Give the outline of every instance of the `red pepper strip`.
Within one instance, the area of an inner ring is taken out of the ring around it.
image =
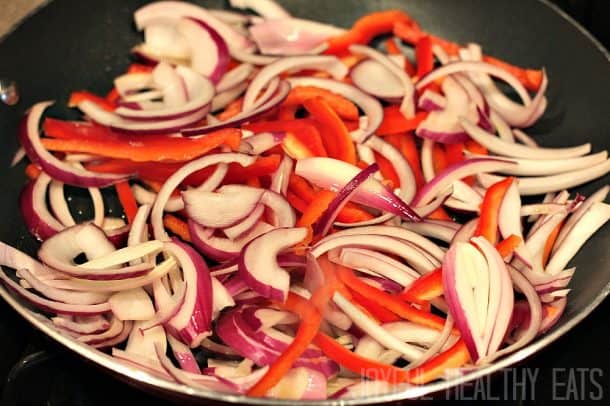
[[[457,55],[461,46],[454,43],[424,32],[418,27],[398,21],[395,25],[393,31],[394,35],[411,44],[416,44],[423,36],[429,36],[433,44],[439,45],[450,55]],[[501,68],[507,71],[516,77],[528,90],[537,91],[542,83],[542,71],[538,70],[522,68],[489,56],[483,55],[483,61]]]
[[[44,134],[52,138],[71,139],[93,138],[101,140],[117,135],[106,127],[83,121],[68,121],[60,120],[48,117],[43,122],[43,128]]]
[[[315,199],[316,195],[316,191],[310,184],[307,180],[291,172],[289,180],[289,190],[293,192],[297,196],[307,203],[309,203]]]
[[[232,118],[238,114],[241,113],[243,104],[243,96],[242,98],[237,99],[226,106],[224,110],[220,113],[216,115],[216,118],[221,121],[226,121]]]
[[[417,41],[415,49],[417,68],[417,77],[421,78],[425,75],[433,70],[434,66],[434,55],[432,51],[432,39],[428,36],[424,36]]]
[[[350,288],[350,292],[352,296],[352,300],[355,304],[364,309],[375,319],[382,323],[385,323],[398,321],[402,320],[398,316],[372,300],[351,289]]]
[[[80,103],[84,101],[89,101],[97,105],[101,108],[107,111],[114,111],[116,107],[115,105],[107,100],[103,97],[94,94],[88,91],[75,91],[71,93],[68,103],[68,107],[76,107]]]
[[[349,47],[354,44],[368,44],[374,37],[391,32],[396,22],[400,22],[406,24],[417,25],[405,12],[398,10],[387,10],[385,11],[373,12],[362,17],[355,22],[350,30],[343,34],[328,40],[328,47],[325,52],[327,54],[343,54],[347,52]]]
[[[546,242],[543,250],[542,261],[543,265],[547,266],[546,265],[548,261],[554,244],[558,236],[560,231],[564,224],[565,220],[563,220],[556,226],[550,234]]]
[[[419,366],[408,371],[408,375],[407,382],[414,384],[424,384],[434,380],[442,376],[447,369],[457,368],[465,364],[470,361],[470,355],[466,346],[463,340],[459,339],[452,347],[430,359]]]
[[[297,137],[293,133],[287,132],[283,140],[281,149],[290,157],[297,160],[302,159],[313,157],[315,156],[313,152]],[[314,128],[317,133],[317,128],[316,130],[314,126]]]
[[[498,217],[500,206],[506,192],[512,183],[514,178],[509,177],[490,186],[487,190],[481,205],[480,216],[478,224],[474,234],[476,236],[484,236],[490,243],[494,244],[497,242],[498,234]]]
[[[115,88],[113,88],[105,97],[108,102],[113,104],[115,106],[120,97],[120,95],[117,89]]]
[[[396,43],[395,39],[393,37],[388,39],[384,42],[384,43],[386,50],[386,52],[390,55],[400,55],[403,53],[402,52]]]
[[[433,271],[422,276],[413,282],[409,287],[399,294],[399,297],[410,302],[418,303],[430,300],[443,295],[442,272],[442,268],[438,267]],[[522,239],[516,235],[512,235],[496,244],[495,248],[503,258],[508,257],[521,243]]]
[[[356,151],[350,135],[344,123],[326,100],[320,97],[305,100],[303,104],[312,117],[318,125],[318,129],[322,137],[322,141],[328,154],[328,156],[355,165],[356,161]]]
[[[285,100],[282,102],[281,106],[296,106],[303,105],[306,100],[318,97],[323,98],[340,117],[347,120],[358,120],[359,116],[358,108],[356,106],[353,102],[340,95],[334,93],[328,90],[312,86],[299,86],[292,89]]]
[[[131,74],[132,73],[150,73],[152,72],[154,68],[153,66],[136,63],[132,63],[127,69],[127,73]]]
[[[429,112],[417,112],[414,118],[410,119],[405,118],[403,114],[399,111],[399,106],[393,105],[384,108],[383,120],[379,128],[377,129],[376,134],[380,136],[384,136],[390,134],[404,133],[405,132],[415,130],[424,119],[428,116]]]
[[[465,160],[465,157],[463,151],[465,148],[465,143],[457,143],[455,144],[445,144],[444,147],[448,166]],[[477,179],[473,176],[468,176],[462,180],[469,185],[473,185]]]
[[[311,300],[306,303],[302,303],[303,299],[291,292],[289,293],[286,301],[287,307],[298,308],[298,313],[301,314],[301,321],[296,334],[294,338],[289,345],[284,351],[271,365],[263,377],[252,387],[247,392],[248,396],[262,397],[285,376],[295,362],[309,346],[318,332],[322,320],[322,316],[314,303],[323,303],[328,301],[334,292],[334,289],[329,289],[323,285],[313,293]]]
[[[164,227],[168,229],[172,233],[180,237],[184,241],[191,242],[190,234],[189,229],[187,223],[175,216],[171,214],[166,214],[163,218]]]
[[[388,187],[389,186],[392,190],[396,188],[400,187],[400,181],[396,172],[391,162],[383,156],[374,151],[375,160],[379,167],[379,170],[384,180],[384,183],[389,183]]]
[[[113,137],[106,140],[88,139],[58,139],[46,138],[41,140],[46,149],[53,151],[87,153],[104,157],[124,159],[128,159],[138,162],[169,161],[175,161],[179,162],[188,161],[201,156],[222,145],[227,145],[233,148],[241,137],[241,131],[232,128],[219,130],[199,138],[183,138],[163,136],[148,137],[140,138],[135,142],[125,137]]]
[[[438,330],[442,330],[445,322],[443,318],[414,308],[398,298],[369,285],[362,281],[350,270],[340,266],[337,270],[337,274],[343,283],[352,289],[396,314],[401,317],[415,323],[434,328]]]
[[[477,142],[473,140],[467,140],[464,145],[466,150],[467,150],[472,153],[477,154],[484,155],[488,155],[488,149],[483,146]]]
[[[295,120],[296,118],[296,113],[299,107],[300,106],[294,105],[281,105],[278,109],[278,119],[281,120]]]
[[[120,202],[123,208],[123,210],[130,224],[132,223],[134,219],[137,212],[138,208],[133,192],[130,186],[128,181],[123,181],[117,183],[114,185]]]
[[[25,173],[28,178],[33,180],[34,179],[38,178],[38,177],[42,171],[40,167],[37,164],[31,163],[27,165],[25,169]]]
[[[310,202],[297,223],[297,227],[309,227],[316,223],[332,201],[336,197],[336,193],[328,190],[322,190],[317,193],[315,198]],[[369,213],[359,208],[352,203],[348,202],[338,214],[336,219],[341,222],[350,223],[370,220],[374,217]]]
[[[451,217],[443,207],[438,207],[426,217],[427,219],[444,220],[452,220],[452,218]]]
[[[284,131],[293,135],[315,156],[319,156],[324,157],[328,156],[321,136],[313,120],[307,119],[295,119],[297,120],[263,121],[243,125],[242,128],[256,133],[263,132],[275,132]]]
[[[286,197],[291,206],[298,211],[298,212],[303,213],[307,210],[308,206],[308,203],[294,193],[288,189]]]
[[[229,164],[229,169],[223,181],[223,184],[239,183],[245,183],[249,178],[258,177],[258,178],[272,175],[277,169],[281,161],[281,156],[276,154],[272,155],[259,157],[254,163],[246,167],[244,167],[236,163]],[[204,178],[199,184],[203,182]]]
[[[385,136],[385,140],[389,142],[399,150],[408,162],[414,174],[417,187],[419,190],[425,183],[420,162],[420,155],[415,142],[413,134],[409,133],[398,133]]]
[[[437,174],[446,168],[448,164],[443,145],[439,144],[440,143],[435,143],[432,150],[433,162],[434,169]]]

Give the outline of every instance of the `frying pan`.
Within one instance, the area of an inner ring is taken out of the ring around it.
[[[607,52],[583,29],[545,1],[485,0],[340,0],[283,0],[282,4],[297,16],[347,26],[364,13],[386,8],[403,8],[428,31],[461,43],[478,42],[491,54],[523,66],[546,67],[550,80],[549,108],[541,122],[529,131],[544,146],[563,146],[591,142],[595,151],[610,149],[610,102],[610,66]],[[76,113],[64,107],[70,90],[85,89],[100,93],[108,91],[112,79],[123,71],[130,62],[128,50],[142,39],[133,27],[132,12],[146,2],[139,0],[120,1],[98,0],[94,2],[75,0],[57,0],[41,9],[0,43],[0,75],[15,80],[20,86],[21,102],[15,107],[0,106],[0,130],[4,145],[0,152],[1,217],[0,240],[33,254],[37,246],[24,227],[17,205],[17,196],[24,184],[23,165],[9,169],[8,164],[17,146],[16,133],[19,120],[26,109],[37,101],[53,99],[58,101],[49,114],[67,118],[76,118]],[[435,383],[397,393],[345,401],[345,404],[378,403],[415,397],[444,390],[521,362],[547,346],[557,354],[578,349],[557,347],[553,342],[574,327],[576,331],[562,343],[586,345],[599,345],[610,332],[607,323],[587,323],[587,331],[578,332],[577,324],[597,307],[610,291],[610,227],[605,227],[590,240],[573,261],[577,271],[571,285],[567,309],[560,321],[551,331],[528,346],[486,368],[462,378]],[[239,402],[255,404],[287,404],[276,400],[248,399],[232,395],[202,392],[160,380],[115,363],[103,354],[66,339],[41,322],[40,318],[0,288],[2,312],[6,313],[7,304],[36,327],[58,342],[127,382],[156,393],[209,403],[211,398],[219,402]],[[609,181],[607,177],[577,189],[587,195]],[[85,199],[75,191],[74,196],[78,211],[88,211]],[[226,7],[225,1],[195,1],[207,7]],[[110,195],[108,201],[111,210],[121,210]]]

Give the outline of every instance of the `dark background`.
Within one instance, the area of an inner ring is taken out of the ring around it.
[[[160,400],[128,386],[99,371],[47,339],[28,325],[14,312],[2,303],[0,310],[0,405],[105,405],[109,403],[160,404]],[[467,388],[463,391],[439,394],[440,399],[472,399],[490,395],[502,398],[508,396],[512,404],[535,405],[548,405],[556,398],[569,396],[570,384],[577,383],[579,396],[585,395],[592,400],[603,393],[606,401],[610,396],[610,352],[607,345],[610,338],[600,334],[599,325],[609,325],[610,301],[606,300],[573,330],[534,357],[527,360],[528,371],[538,373],[534,386],[519,387],[514,384],[523,381],[524,368],[517,368],[507,373],[505,383],[503,375],[483,384],[492,388],[492,392],[477,392]],[[556,4],[577,20],[602,42],[606,48],[610,48],[610,0],[553,0]],[[433,404],[437,402],[426,400],[421,404]],[[571,372],[559,368],[572,368]],[[583,400],[573,397],[569,400]]]

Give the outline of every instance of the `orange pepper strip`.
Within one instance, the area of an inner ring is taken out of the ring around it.
[[[387,39],[384,43],[386,50],[386,52],[390,55],[402,55],[402,52],[396,43],[394,37]]]
[[[385,323],[398,321],[402,320],[397,315],[390,311],[385,308],[374,301],[355,291],[350,289],[350,293],[351,293],[354,304],[364,309],[375,319],[382,323]]]
[[[400,22],[404,24],[416,24],[407,14],[400,10],[387,10],[385,11],[373,12],[362,17],[355,22],[350,30],[345,33],[328,40],[328,47],[325,52],[327,54],[343,54],[347,52],[349,47],[354,44],[367,44],[375,37],[379,35],[391,32],[396,22]]]
[[[281,105],[278,110],[278,119],[281,120],[294,120],[296,117],[296,113],[298,109],[298,105]]]
[[[328,190],[321,190],[310,202],[297,223],[297,227],[309,227],[316,223],[332,201],[336,197],[336,193]],[[341,222],[350,223],[371,220],[374,216],[365,211],[352,203],[348,202],[338,214],[336,219]]]
[[[379,165],[379,170],[384,180],[384,183],[387,182],[391,183],[390,187],[393,189],[400,187],[400,181],[392,163],[387,159],[383,156],[374,151],[375,162]]]
[[[443,207],[438,207],[426,217],[427,219],[444,220],[452,220],[452,219],[447,212]]]
[[[191,242],[190,234],[187,223],[183,221],[177,217],[171,214],[166,214],[163,218],[163,223],[166,228],[174,234],[178,235],[181,239],[187,242]]]
[[[26,176],[31,179],[37,179],[40,174],[42,171],[39,166],[33,163],[31,163],[26,166],[25,171]]]
[[[382,136],[415,130],[424,119],[428,116],[429,112],[417,112],[414,118],[408,119],[401,113],[398,106],[394,105],[392,106],[384,107],[384,113],[382,122],[376,133],[377,135]]]
[[[289,189],[286,197],[291,206],[298,211],[298,212],[303,213],[307,210],[308,206],[308,203],[291,191]]]
[[[497,242],[498,234],[498,217],[500,206],[506,192],[512,183],[514,178],[509,177],[490,186],[487,190],[481,205],[480,216],[478,224],[474,234],[476,236],[484,236],[490,243],[494,244]]]
[[[477,142],[473,140],[467,140],[464,145],[465,149],[472,153],[477,154],[484,155],[488,155],[488,149],[483,146]]]
[[[415,323],[440,330],[442,330],[445,322],[443,318],[414,308],[398,298],[367,284],[361,280],[349,269],[342,267],[337,269],[337,274],[342,282],[350,288],[370,299],[401,317]]]
[[[201,156],[222,145],[227,145],[232,148],[237,146],[241,137],[241,131],[232,128],[219,130],[198,138],[178,138],[160,135],[140,136],[137,140],[129,136],[117,135],[108,130],[108,139],[89,138],[73,139],[59,139],[45,138],[41,140],[46,149],[51,151],[88,153],[105,157],[127,159],[138,162],[149,161],[187,161]]]
[[[226,121],[232,118],[238,114],[241,113],[243,104],[243,97],[229,103],[221,113],[217,114],[216,118],[221,121]]]
[[[447,168],[448,164],[447,159],[443,145],[436,142],[433,147],[432,153],[433,159],[433,164],[436,175],[437,174],[446,168]]]
[[[312,117],[318,124],[318,129],[322,135],[322,141],[329,156],[330,157],[344,161],[351,164],[356,164],[356,151],[350,135],[344,123],[326,100],[320,97],[305,100],[303,104]]]
[[[450,55],[455,55],[459,52],[460,46],[454,43],[424,32],[416,26],[399,21],[394,25],[393,34],[410,44],[416,44],[423,36],[429,36],[433,44],[440,46]],[[507,71],[516,77],[528,90],[537,91],[542,83],[542,71],[538,70],[522,68],[489,56],[483,55],[483,61],[501,68]]]
[[[291,172],[289,180],[289,188],[295,195],[299,197],[307,203],[309,203],[316,198],[316,192],[307,180]]]
[[[114,185],[120,202],[123,208],[123,210],[130,224],[132,224],[138,209],[137,203],[134,196],[131,188],[128,181],[123,181],[117,183]]]
[[[89,101],[97,105],[104,110],[112,112],[116,108],[115,104],[109,101],[105,98],[94,94],[88,91],[75,91],[71,93],[68,103],[68,107],[76,107],[80,103],[84,101]]]
[[[117,89],[115,88],[113,88],[105,97],[108,102],[113,104],[115,106],[120,97],[120,95]]]
[[[321,136],[313,120],[307,119],[297,119],[294,120],[260,121],[243,125],[242,128],[256,133],[263,132],[275,132],[284,131],[288,133],[288,139],[293,136],[310,151],[313,156],[327,157],[327,153]]]
[[[347,120],[358,120],[359,116],[358,109],[354,103],[342,96],[325,89],[312,86],[297,86],[291,90],[286,99],[282,102],[281,106],[296,106],[303,105],[306,100],[318,97],[323,98],[340,117]]]
[[[565,220],[563,220],[556,226],[550,234],[546,242],[543,250],[542,261],[543,265],[546,265],[548,261],[554,244],[558,236],[560,231],[564,224]]]

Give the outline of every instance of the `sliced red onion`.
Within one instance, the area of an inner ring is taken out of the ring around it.
[[[404,287],[409,285],[421,275],[409,267],[387,255],[372,250],[357,248],[342,248],[337,259],[340,264],[358,270],[371,272],[389,279],[398,283]]]
[[[153,87],[153,76],[151,73],[139,72],[134,73],[127,73],[119,76],[114,79],[114,86],[122,97],[137,94],[139,91]]]
[[[259,66],[263,66],[271,64],[278,61],[281,57],[257,54],[253,53],[253,50],[243,50],[231,49],[231,56],[236,60],[243,63],[247,63]]]
[[[295,324],[299,322],[298,316],[293,313],[285,311],[281,311],[269,308],[254,306],[243,308],[242,316],[247,323],[255,330],[258,330],[265,327],[272,327],[276,325],[289,324]],[[316,355],[320,355],[319,349]]]
[[[276,172],[272,175],[271,182],[269,189],[274,192],[283,196],[286,196],[287,192],[290,175],[292,173],[294,165],[294,160],[286,154],[284,155]]]
[[[213,301],[213,309],[212,318],[216,319],[218,315],[222,310],[226,308],[232,307],[236,304],[230,293],[225,287],[216,277],[212,276],[211,279],[212,283]]]
[[[402,227],[415,232],[423,236],[433,238],[445,242],[450,243],[454,237],[459,227],[458,223],[442,220],[425,219],[421,222],[414,223],[412,222],[402,222]]]
[[[605,200],[610,190],[610,186],[606,185],[601,188],[587,198],[570,216],[566,221],[559,233],[553,246],[552,253],[556,252],[569,232],[572,228],[590,208],[594,204]]]
[[[251,45],[247,38],[240,34],[231,27],[220,20],[207,10],[197,5],[185,2],[171,1],[161,1],[159,2],[151,3],[139,8],[134,14],[134,19],[137,29],[141,30],[151,24],[155,24],[161,21],[173,23],[177,23],[180,18],[187,17],[195,18],[204,22],[218,32],[227,44],[238,49],[248,48]]]
[[[566,308],[567,300],[564,296],[552,302],[543,305],[543,315],[542,324],[540,328],[540,333],[543,334],[545,333],[556,324],[562,315]],[[551,307],[554,311],[548,311]]]
[[[84,317],[60,316],[50,318],[53,324],[70,332],[75,333],[80,335],[101,333],[110,327],[110,323],[102,315],[97,315],[95,316]]]
[[[248,82],[243,82],[229,89],[222,92],[217,93],[214,97],[211,102],[211,111],[216,112],[225,108],[231,103],[240,97],[242,93],[246,90],[248,86]],[[210,119],[211,115],[208,115],[207,123],[210,125],[215,124],[219,124],[221,121],[214,122]]]
[[[503,238],[508,238],[511,234],[521,238],[523,237],[521,219],[521,198],[519,194],[518,187],[516,182],[512,182],[505,194],[500,206],[500,210],[498,214],[498,224],[499,230]]]
[[[332,75],[332,77],[338,80],[344,78],[347,73],[347,68],[339,59],[333,56],[294,56],[283,58],[270,64],[261,69],[253,79],[244,96],[242,111],[247,113],[254,106],[256,98],[264,87],[274,78],[279,76],[283,72],[290,70],[296,70],[313,69],[325,71]]]
[[[594,202],[588,209],[571,228],[558,246],[554,254],[552,254],[546,267],[546,272],[552,274],[556,274],[565,268],[568,263],[580,249],[585,242],[600,228],[610,219],[610,205],[600,202]]]
[[[314,235],[325,236],[333,224],[337,216],[342,209],[357,192],[359,187],[365,184],[366,180],[379,170],[379,166],[377,164],[373,164],[364,169],[346,183],[337,193],[337,194],[327,207],[313,227],[313,231]]]
[[[241,26],[246,25],[251,23],[254,24],[264,20],[263,18],[254,15],[237,12],[224,9],[207,9],[209,12],[211,14],[220,20],[236,29]]]
[[[240,152],[252,155],[258,155],[282,143],[286,135],[286,132],[264,132],[262,133],[258,133],[246,138],[242,139],[239,149]]]
[[[335,191],[339,190],[360,172],[360,169],[348,163],[330,158],[316,157],[301,159],[297,162],[295,169],[296,174],[305,178],[317,186],[330,189]],[[420,221],[419,216],[403,201],[379,182],[373,178],[368,178],[353,196],[353,201],[359,203],[383,210],[411,221]]]
[[[115,338],[120,335],[123,331],[123,322],[116,317],[112,317],[110,321],[110,327],[104,331],[99,333],[92,334],[86,335],[81,335],[76,338],[77,341],[86,343],[92,345],[101,344],[108,340]]]
[[[500,155],[518,158],[526,158],[538,160],[551,159],[574,158],[590,153],[591,145],[587,143],[579,146],[566,148],[534,148],[505,141],[485,131],[467,119],[461,117],[460,123],[469,135],[476,141],[492,152]]]
[[[289,56],[321,53],[326,40],[330,37],[338,35],[346,31],[333,26],[312,21],[294,18],[273,18],[275,19],[266,20],[249,27],[250,34],[262,54],[269,55]]]
[[[21,297],[41,310],[59,314],[84,316],[102,314],[107,312],[110,310],[110,306],[107,302],[96,304],[77,304],[65,303],[43,298],[33,293],[22,287],[2,271],[0,274],[0,280],[10,289]]]
[[[415,207],[424,205],[428,203],[443,190],[445,189],[455,181],[474,174],[497,171],[503,168],[516,165],[510,161],[492,158],[477,158],[456,163],[451,165],[439,173],[430,181],[423,186],[418,192],[411,203]]]
[[[266,190],[261,199],[261,203],[267,206],[273,213],[273,218],[276,223],[272,226],[279,227],[293,227],[296,223],[296,216],[292,207],[288,201],[281,195],[270,190]]]
[[[177,25],[177,30],[187,42],[191,51],[191,58],[190,62],[193,70],[208,78],[216,85],[227,70],[230,59],[229,50],[227,44],[219,32],[204,21],[193,16],[180,19]]]
[[[192,373],[197,374],[201,374],[201,370],[194,356],[189,347],[180,341],[175,338],[171,335],[167,335],[167,339],[175,359],[177,360],[182,370]]]
[[[283,8],[280,4],[272,0],[230,0],[229,2],[230,6],[236,8],[244,10],[245,9],[250,9],[261,16],[266,19],[276,19],[289,18],[291,17],[290,13]]]
[[[135,183],[132,187],[132,191],[136,200],[138,204],[143,205],[147,205],[152,206],[154,203],[157,195],[156,193],[145,188]],[[181,197],[177,196],[169,199],[164,209],[167,212],[174,212],[182,210],[184,208],[184,204]]]
[[[29,182],[23,189],[19,197],[19,204],[21,213],[27,228],[32,235],[39,240],[43,241],[65,228],[48,210],[46,200],[47,189],[52,179],[47,174],[43,172],[34,180]]]
[[[54,215],[63,225],[68,227],[76,224],[71,214],[64,195],[64,190],[63,183],[58,181],[51,181],[49,188],[49,204]]]
[[[453,240],[452,238],[451,245],[452,245],[458,242],[462,242],[465,243],[469,241],[474,235],[474,233],[478,224],[478,217],[471,220],[464,224],[459,228],[455,234]]]
[[[165,324],[171,331],[175,331],[180,339],[192,347],[199,345],[201,341],[210,334],[212,311],[212,286],[210,274],[206,264],[202,257],[190,246],[175,240],[170,243],[165,243],[164,250],[174,256],[182,269],[182,277],[186,286],[185,300],[179,311]]]
[[[308,231],[304,228],[279,228],[268,232],[256,238],[247,244],[242,251],[239,261],[239,275],[252,290],[264,297],[283,302],[286,298],[290,284],[290,275],[277,262],[277,256],[281,251],[298,243],[306,237]]]
[[[464,142],[470,138],[460,124],[459,117],[467,117],[471,121],[476,122],[479,117],[475,103],[470,98],[468,94],[462,86],[454,79],[450,75],[442,82],[442,88],[445,95],[446,101],[444,109],[439,111],[433,111],[428,115],[424,121],[419,124],[416,130],[416,135],[425,138],[429,138],[437,142],[446,143],[457,143]]]
[[[320,372],[309,368],[301,367],[290,369],[282,378],[266,395],[282,399],[303,400],[322,400],[327,398],[327,378]]]
[[[429,89],[427,89],[418,97],[418,108],[422,110],[430,112],[435,111],[439,111],[443,110],[446,106],[447,102],[446,98],[442,95],[436,92]]]
[[[477,237],[472,240],[479,248],[467,243],[456,243],[451,246],[443,262],[443,285],[446,299],[451,313],[474,362],[478,362],[482,358],[495,353],[501,344],[507,329],[512,314],[513,300],[513,291],[510,277],[502,259],[492,245],[483,238]]]
[[[159,54],[167,58],[188,60],[191,55],[191,51],[188,44],[176,29],[176,25],[169,22],[161,22],[147,25],[144,29],[144,41],[147,47],[155,50]]]
[[[14,167],[21,162],[26,155],[26,151],[23,147],[19,147],[15,153],[11,161],[10,167]]]
[[[134,109],[122,106],[114,110],[117,115],[127,120],[137,120],[151,122],[166,120],[176,120],[209,109],[209,105],[215,94],[214,86],[209,80],[189,68],[181,66],[174,68],[163,62],[158,64],[153,73],[153,77],[163,89],[164,101],[162,108],[152,109]],[[167,97],[172,93],[177,93],[179,96]],[[181,94],[183,99],[178,101]]]
[[[262,204],[258,204],[247,217],[240,222],[230,227],[224,228],[223,232],[228,238],[232,240],[236,240],[241,238],[247,233],[253,229],[260,220],[265,211],[265,206]]]
[[[274,228],[267,223],[260,221],[253,227],[249,230],[241,237],[235,240],[214,236],[214,229],[207,229],[200,226],[193,221],[189,220],[189,229],[193,243],[200,252],[218,261],[224,262],[235,259],[240,253],[244,246],[253,239],[260,235]]]
[[[141,323],[139,327],[143,334],[155,330],[166,323],[175,316],[182,307],[186,299],[186,284],[182,283],[174,292],[173,296],[170,296],[160,280],[153,281],[153,292],[155,301],[156,311],[155,315],[148,320]]]
[[[195,190],[187,190],[182,193],[182,197],[185,204],[185,209],[188,216],[199,224],[204,227],[217,228],[223,228],[233,226],[250,215],[259,203],[265,190],[263,189],[248,187],[222,187],[214,192],[210,192]]]
[[[514,129],[513,128],[512,133],[515,139],[516,139],[523,144],[530,147],[538,147],[538,143],[531,137],[521,130],[519,129]]]
[[[151,318],[155,315],[155,310],[152,302],[149,296],[143,288],[137,288],[135,289],[122,291],[114,294],[108,299],[112,311],[115,317],[122,321],[127,320],[147,320]]]
[[[399,78],[391,73],[383,64],[373,59],[367,59],[362,61],[352,68],[350,75],[353,83],[361,90],[378,98],[392,101],[401,100],[404,96],[404,89]]]
[[[421,147],[421,163],[423,175],[427,183],[433,180],[435,176],[435,172],[433,160],[433,148],[435,143],[432,139],[424,138]]]
[[[587,168],[573,171],[556,175],[536,177],[528,177],[518,178],[519,193],[523,196],[543,194],[567,189],[581,185],[606,175],[610,170],[610,160],[606,160],[602,162]],[[481,184],[486,187],[502,179],[502,177],[486,174],[482,174],[477,176]]]
[[[294,87],[303,86],[312,86],[322,88],[341,95],[349,99],[357,105],[364,113],[368,120],[365,127],[361,129],[359,136],[359,142],[365,142],[378,129],[383,119],[383,108],[380,102],[375,98],[370,96],[351,85],[334,80],[311,77],[291,77],[286,80]]]
[[[165,231],[162,220],[164,209],[173,192],[187,176],[194,172],[210,166],[224,163],[237,162],[244,166],[252,164],[256,158],[244,154],[228,153],[214,154],[208,155],[190,162],[185,165],[168,178],[159,191],[151,212],[151,222],[155,238],[159,240],[166,241],[169,237]],[[214,185],[210,190],[215,188],[218,185]]]
[[[52,178],[73,186],[86,187],[104,187],[119,181],[125,180],[129,175],[109,174],[100,174],[81,169],[75,168],[69,164],[61,161],[45,149],[41,142],[39,130],[40,120],[44,112],[53,102],[41,102],[34,105],[23,119],[20,125],[19,136],[19,140],[31,161],[36,164]]]
[[[361,45],[351,45],[349,48],[350,52],[364,55],[380,63],[397,78],[399,79],[403,92],[403,96],[400,108],[401,113],[407,118],[412,118],[415,114],[415,110],[414,97],[415,91],[413,83],[405,71],[392,62],[387,56],[376,50],[367,46]]]
[[[189,136],[205,134],[213,131],[228,127],[234,127],[253,119],[275,107],[285,99],[290,90],[290,85],[285,81],[281,81],[276,92],[269,98],[261,104],[252,110],[244,111],[230,119],[219,123],[196,128],[186,128],[182,131],[182,135]]]
[[[230,90],[243,83],[248,79],[255,70],[254,65],[243,63],[238,66],[225,73],[220,80],[216,84],[216,92],[221,93]]]
[[[102,229],[92,224],[82,224],[67,228],[44,241],[38,253],[39,258],[47,265],[61,272],[71,276],[85,279],[102,280],[120,279],[136,277],[147,273],[152,269],[152,265],[145,263],[118,269],[95,268],[76,265],[73,259],[83,252],[89,260],[103,257],[115,251],[115,247],[108,239]]]

